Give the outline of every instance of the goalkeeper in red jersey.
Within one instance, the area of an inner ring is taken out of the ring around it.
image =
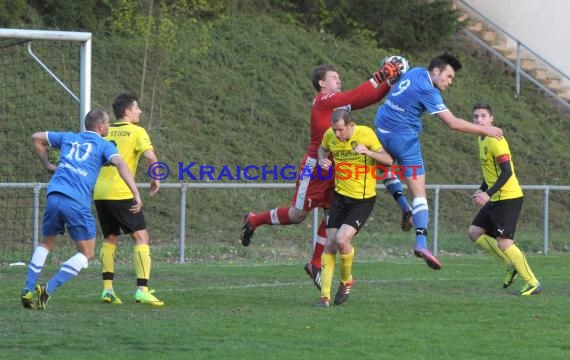
[[[335,108],[344,108],[351,110],[361,109],[376,103],[386,96],[390,89],[389,80],[397,79],[402,73],[404,67],[401,61],[385,62],[379,70],[373,73],[372,77],[351,90],[342,92],[342,83],[341,78],[335,66],[328,64],[320,65],[313,70],[311,77],[313,86],[317,93],[313,101],[310,118],[310,143],[306,153],[301,162],[295,190],[290,207],[275,208],[257,214],[250,212],[245,215],[240,239],[243,246],[248,246],[256,228],[261,225],[283,225],[298,224],[305,220],[310,211],[316,208],[323,208],[325,215],[319,226],[317,233],[317,239],[311,261],[304,266],[305,270],[319,290],[320,288],[321,257],[326,241],[326,217],[332,201],[334,189],[334,175],[327,170],[319,169],[317,162],[317,153],[325,131],[330,127],[331,115]],[[385,185],[396,199],[396,193],[403,195],[402,185],[392,176],[386,176]],[[408,231],[411,227],[411,209],[406,209],[403,214],[402,228]]]

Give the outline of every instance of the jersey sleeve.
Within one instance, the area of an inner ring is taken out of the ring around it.
[[[55,148],[60,149],[62,144],[62,140],[65,134],[66,133],[60,132],[46,131],[46,137],[48,142],[50,146],[51,147]]]
[[[431,87],[424,92],[424,96],[420,96],[420,100],[426,109],[431,115],[439,113],[448,110],[448,108],[443,101],[440,92],[435,87]]]
[[[329,109],[331,110],[340,107],[346,107],[350,110],[354,110],[364,108],[378,102],[387,95],[390,90],[390,86],[386,82],[381,84],[378,88],[374,88],[370,81],[368,80],[355,88],[344,92],[326,94],[313,106],[319,109]]]
[[[103,140],[103,157],[105,165],[110,163],[110,159],[114,156],[120,156],[116,147],[113,143],[109,141]]]
[[[494,158],[497,159],[497,163],[505,162],[506,161],[510,161],[510,150],[507,142],[504,136],[501,140],[493,139],[490,142],[490,149],[492,152]]]
[[[141,128],[138,129],[139,133],[137,135],[137,141],[135,147],[137,152],[142,153],[143,153],[148,150],[153,150],[153,147],[149,136],[145,129],[141,127]]]

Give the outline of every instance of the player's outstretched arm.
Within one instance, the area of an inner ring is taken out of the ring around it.
[[[143,205],[142,200],[138,191],[134,178],[124,160],[118,155],[111,157],[110,162],[117,168],[118,172],[121,177],[125,182],[130,189],[133,194],[135,202],[131,208],[131,212],[136,213],[140,212]]]
[[[143,153],[143,155],[146,159],[147,167],[149,167],[158,161],[158,160],[153,150],[148,150]],[[160,185],[160,181],[157,179],[151,179],[150,186],[150,196],[152,196],[159,192]]]
[[[451,111],[447,110],[436,114],[450,129],[457,131],[479,135],[485,136],[489,136],[500,140],[503,136],[503,132],[500,128],[492,126],[484,126],[472,123],[467,121],[463,119],[457,118]]]
[[[37,132],[32,135],[33,147],[35,152],[40,160],[42,164],[48,171],[52,172],[56,171],[57,167],[49,162],[48,154],[48,150],[47,131],[42,132]]]

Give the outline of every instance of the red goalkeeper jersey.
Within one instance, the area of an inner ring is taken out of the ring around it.
[[[350,110],[354,110],[364,108],[373,104],[381,100],[389,92],[390,88],[388,84],[382,83],[378,88],[374,88],[371,82],[368,80],[353,89],[348,91],[337,93],[318,93],[314,99],[311,111],[310,126],[310,142],[307,153],[311,157],[316,159],[319,146],[321,145],[324,134],[331,125],[331,115],[333,110],[340,107],[346,107]]]

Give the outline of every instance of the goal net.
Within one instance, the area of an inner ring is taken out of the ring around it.
[[[46,184],[50,177],[38,160],[31,146],[31,134],[37,131],[51,130],[58,131],[78,131],[83,129],[83,118],[90,108],[91,33],[5,29],[0,29],[0,152],[0,223],[2,227],[0,234],[0,264],[27,262],[32,252],[41,240],[41,220],[44,208]],[[50,257],[52,261],[58,262],[67,258],[76,250],[68,237],[57,239],[57,245]],[[55,163],[59,154],[51,150],[50,159]]]

